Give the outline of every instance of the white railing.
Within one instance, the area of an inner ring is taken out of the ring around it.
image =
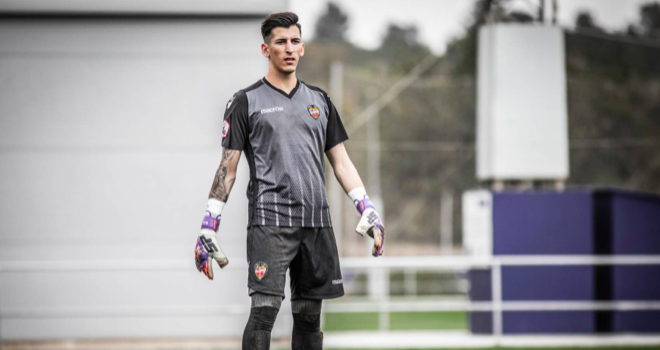
[[[485,258],[475,258],[462,256],[440,257],[418,257],[342,258],[341,263],[343,270],[362,271],[384,270],[388,279],[392,270],[404,270],[407,282],[419,270],[455,271],[473,268],[491,268],[492,301],[488,302],[418,300],[420,301],[392,301],[388,296],[375,302],[332,302],[324,304],[324,312],[378,312],[382,329],[387,328],[389,312],[407,311],[492,311],[493,336],[498,337],[502,334],[502,311],[561,311],[576,310],[591,311],[614,310],[620,311],[641,310],[660,310],[660,301],[615,301],[611,302],[593,301],[502,301],[501,266],[600,265],[660,265],[660,256],[636,255],[618,256],[496,256]],[[33,272],[56,271],[66,272],[83,271],[188,271],[193,268],[189,260],[141,260],[123,261],[48,261],[0,262],[0,273],[15,272]],[[40,310],[16,309],[6,308],[0,311],[0,319],[6,317],[14,318],[39,316],[52,317],[70,316],[74,317],[127,315],[134,316],[176,314],[242,314],[246,312],[245,304],[203,308],[191,308],[184,306],[171,306],[167,308],[93,308]],[[245,270],[245,266],[233,265],[224,270]]]
[[[379,312],[379,329],[388,330],[389,312],[408,311],[481,311],[492,312],[493,335],[498,338],[502,333],[503,311],[607,311],[660,310],[660,301],[614,301],[610,302],[592,301],[502,301],[502,266],[553,266],[562,265],[566,266],[623,265],[660,265],[660,256],[639,255],[611,256],[542,255],[528,256],[519,256],[498,256],[475,258],[462,256],[446,257],[395,257],[367,258],[344,258],[341,262],[343,270],[361,271],[386,270],[385,276],[389,276],[391,270],[400,270],[409,275],[417,270],[453,271],[474,268],[491,268],[491,302],[457,301],[405,301],[391,302],[389,298],[377,299],[371,302],[351,303],[336,302],[326,303],[323,310],[327,313],[342,312]]]

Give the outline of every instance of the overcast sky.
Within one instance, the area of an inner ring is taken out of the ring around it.
[[[400,25],[417,25],[421,40],[431,47],[433,51],[439,54],[444,52],[447,42],[452,38],[464,32],[465,25],[469,20],[475,0],[334,0],[349,17],[348,39],[356,45],[372,49],[379,46],[384,35],[388,23],[393,22]],[[587,10],[592,13],[598,24],[608,29],[615,30],[623,29],[629,22],[639,22],[639,5],[655,1],[651,0],[558,0],[558,16],[559,24],[566,27],[573,27],[577,13],[582,10]],[[289,0],[291,10],[299,14],[305,41],[312,38],[316,21],[326,10],[328,0]],[[532,9],[540,0],[514,0],[513,5],[519,9]],[[549,21],[551,14],[551,0],[546,0],[546,17]]]

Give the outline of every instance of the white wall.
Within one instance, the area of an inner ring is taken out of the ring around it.
[[[224,106],[234,92],[253,83],[266,73],[266,62],[260,54],[260,17],[235,18],[148,18],[5,18],[0,21],[0,265],[5,267],[0,275],[1,334],[3,339],[190,337],[241,336],[249,308],[245,256],[247,163],[242,159],[238,179],[223,216],[220,241],[231,262],[211,283],[194,269],[193,250],[213,177],[221,158],[221,128]],[[283,309],[274,335],[290,333],[290,315]],[[48,271],[74,260],[87,262],[77,271]],[[143,268],[156,260],[168,260],[162,269]],[[24,272],[31,267],[43,265],[43,271]],[[222,306],[238,305],[234,315]]]
[[[569,175],[568,128],[564,35],[560,27],[526,24],[495,24],[481,27],[479,31],[477,125],[477,177],[481,180],[511,180],[566,179]]]

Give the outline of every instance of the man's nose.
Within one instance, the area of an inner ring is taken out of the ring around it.
[[[292,53],[293,51],[293,43],[291,42],[287,42],[285,49],[287,53]]]

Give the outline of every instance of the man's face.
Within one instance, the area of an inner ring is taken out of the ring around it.
[[[287,28],[279,27],[273,29],[271,33],[271,38],[268,44],[262,44],[262,54],[268,58],[271,66],[281,73],[290,74],[295,72],[300,57],[304,55],[304,45],[301,40],[300,33],[298,27],[294,25]]]

